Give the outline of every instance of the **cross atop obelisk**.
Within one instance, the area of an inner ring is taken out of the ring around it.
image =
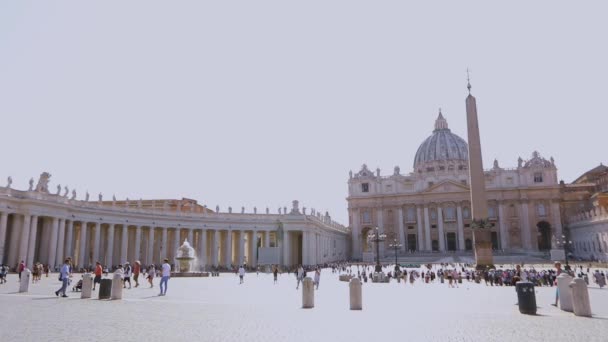
[[[487,201],[485,187],[485,178],[483,168],[479,128],[476,101],[475,97],[471,95],[471,87],[468,68],[467,70],[467,86],[469,93],[465,101],[466,105],[467,125],[469,157],[469,167],[472,213],[473,222],[471,226],[474,231],[475,254],[477,267],[479,269],[484,269],[488,266],[493,265],[492,247],[491,240],[490,224],[488,220]]]

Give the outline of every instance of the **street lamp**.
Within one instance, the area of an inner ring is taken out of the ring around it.
[[[403,244],[398,243],[398,242],[395,238],[392,243],[389,246],[389,248],[393,249],[395,252],[395,269],[396,271],[399,270],[398,261],[398,251],[401,249],[402,245]]]
[[[570,267],[568,263],[568,253],[569,245],[570,247],[573,243],[573,242],[567,239],[565,235],[560,235],[562,236],[558,239],[557,243],[563,247],[565,255],[565,269],[569,271]]]
[[[376,226],[373,233],[369,233],[367,237],[369,242],[373,242],[376,243],[376,261],[375,272],[380,273],[382,272],[382,267],[380,263],[380,259],[379,246],[380,242],[383,242],[386,238],[386,234],[380,234],[379,232],[379,228],[377,227]]]

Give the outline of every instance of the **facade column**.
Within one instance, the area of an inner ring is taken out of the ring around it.
[[[66,256],[74,257],[73,256],[73,248],[74,244],[73,239],[73,220],[69,220],[67,227],[65,251]]]
[[[528,201],[524,200],[520,205],[520,219],[523,239],[522,240],[524,248],[528,251],[532,249],[531,243],[529,215]]]
[[[302,244],[301,248],[302,252],[302,262],[303,266],[310,265],[309,256],[309,235],[307,231],[302,231]]]
[[[100,252],[100,239],[101,235],[100,228],[101,226],[99,222],[95,222],[94,229],[95,230],[93,250],[93,262],[97,262],[100,261],[99,258]]]
[[[351,244],[352,248],[351,254],[353,259],[358,260],[362,260],[362,247],[361,242],[362,242],[360,218],[360,213],[359,209],[352,209],[352,215],[353,227],[351,235],[352,235],[352,240]],[[362,237],[365,238],[367,237]]]
[[[218,259],[218,255],[220,236],[220,232],[216,229],[215,229],[212,234],[213,234],[212,240],[211,251],[211,262],[214,267],[218,267],[219,266]]]
[[[161,261],[164,261],[164,259],[168,258],[167,247],[168,249],[167,239],[167,235],[168,235],[167,231],[167,227],[163,227],[162,230],[161,252]]]
[[[464,233],[464,225],[462,211],[462,206],[459,202],[457,208],[457,224],[458,246],[458,250],[463,251],[465,250]]]
[[[5,264],[4,255],[6,243],[7,221],[8,217],[8,213],[4,212],[0,213],[0,264]]]
[[[123,224],[121,242],[121,253],[120,264],[124,264],[127,260],[128,240],[128,224],[124,223],[126,224]]]
[[[430,220],[429,215],[428,206],[424,206],[424,214],[425,234],[425,249],[426,251],[430,251],[432,250],[430,229]]]
[[[31,225],[31,215],[28,213],[24,215],[23,224],[22,223],[20,238],[19,243],[18,262],[22,261],[22,260],[26,262],[26,266],[30,264],[30,260],[26,260],[28,255],[28,249],[29,237]],[[51,263],[51,267],[55,266]]]
[[[552,225],[555,230],[554,234],[556,238],[560,238],[560,240],[563,233],[561,219],[560,206],[558,201],[552,201],[551,204],[551,211],[553,218],[553,225]]]
[[[199,264],[201,266],[203,266],[203,271],[206,270],[207,262],[207,230],[201,229],[199,232],[198,250]]]
[[[383,208],[377,208],[377,222],[380,234],[384,234],[385,232],[383,220]],[[385,243],[381,242],[379,246],[380,257],[385,257]]]
[[[86,246],[87,224],[87,222],[82,221],[81,223],[79,245],[79,264],[80,268],[85,268]]]
[[[48,263],[51,267],[51,270],[54,270],[57,264],[56,261],[57,251],[56,249],[58,237],[59,223],[59,219],[55,217],[52,220],[52,227],[50,239],[49,244],[49,254]]]
[[[283,245],[281,246],[283,253],[283,265],[286,266],[291,266],[291,243],[290,238],[289,231],[285,230],[283,232]]]
[[[266,230],[268,231],[264,231],[264,247],[269,248],[270,246],[270,231]]]
[[[500,201],[498,206],[499,224],[501,247],[502,250],[506,250],[509,248],[508,241],[508,237],[507,224],[505,214],[504,202]]]
[[[244,263],[244,257],[245,252],[244,243],[245,235],[246,235],[245,231],[242,230],[238,232],[238,241],[237,239],[238,245],[238,255],[237,264],[239,265],[243,265]]]
[[[257,267],[257,233],[254,229],[254,231],[252,231],[250,235],[249,248],[249,254],[248,261],[251,267]]]
[[[105,260],[105,264],[108,268],[108,269],[112,270],[113,265],[114,245],[113,247],[114,241],[114,232],[115,226],[112,222],[108,227],[108,241],[106,255]]]
[[[30,229],[28,248],[28,252],[26,260],[26,265],[31,269],[33,269],[34,260],[35,252],[38,223],[38,216],[32,216],[31,220]]]
[[[224,253],[224,266],[230,268],[232,265],[232,231],[227,229],[226,234],[225,244]]]
[[[437,209],[438,225],[438,229],[439,249],[441,252],[445,251],[445,242],[444,225],[442,209],[442,207],[438,205],[436,209]]]
[[[140,260],[141,263],[141,226],[137,225],[136,227],[135,244],[135,248],[134,261],[139,260]]]
[[[402,246],[401,248],[401,252],[405,251],[407,249],[406,242],[406,235],[404,231],[404,224],[403,207],[400,206],[398,209],[398,230],[399,242]]]
[[[174,242],[173,255],[171,259],[171,260],[175,261],[174,260],[177,255],[178,250],[180,245],[181,233],[181,228],[179,227],[177,227],[174,232]]]
[[[193,248],[194,245],[193,230],[194,229],[190,228],[188,230],[188,241]]]
[[[155,230],[153,225],[149,226],[148,236],[147,253],[146,264],[149,265],[154,263],[154,234]]]
[[[59,219],[59,223],[58,228],[59,228],[58,235],[57,248],[57,252],[55,264],[57,265],[61,265],[65,259],[66,255],[64,254],[65,252],[64,248],[65,244],[66,219]]]
[[[425,248],[423,236],[423,227],[422,212],[422,208],[419,206],[416,207],[417,215],[417,244],[416,249],[417,251],[421,251]]]

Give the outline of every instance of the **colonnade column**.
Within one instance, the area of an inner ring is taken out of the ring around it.
[[[162,231],[161,251],[161,257],[162,261],[167,258],[168,258],[167,247],[168,249],[167,238],[167,228],[163,226]]]
[[[193,245],[194,247],[193,229],[191,228],[190,228],[188,230],[188,240],[192,247]]]
[[[229,267],[231,267],[232,263],[232,231],[227,229],[226,234],[225,244],[224,253],[224,266]]]
[[[529,217],[528,202],[524,200],[520,205],[520,217],[522,236],[523,237],[522,242],[525,249],[529,250],[532,248],[531,243]]]
[[[285,230],[283,232],[283,245],[281,246],[283,253],[283,265],[286,266],[291,266],[290,261],[291,263],[291,249],[290,242],[289,231]]]
[[[113,224],[109,224],[108,229],[108,241],[105,262],[105,266],[106,264],[111,271],[113,265],[114,237],[114,233],[115,225]]]
[[[86,246],[87,224],[87,222],[82,221],[81,223],[79,245],[79,264],[80,268],[84,268],[85,266],[85,257],[86,251],[85,253]]]
[[[430,226],[430,222],[428,208],[426,205],[424,208],[424,214],[425,234],[425,250],[427,251],[431,251],[432,249],[431,243]]]
[[[100,229],[101,226],[99,222],[95,222],[94,228],[95,230],[94,240],[93,251],[93,262],[97,262],[101,260],[99,260],[100,250],[100,238],[101,234]]]
[[[57,250],[57,254],[55,263],[58,265],[62,264],[66,256],[65,254],[64,256],[65,249],[64,251],[65,241],[66,219],[59,219],[59,230],[58,235]]]
[[[457,209],[457,224],[458,246],[458,250],[462,251],[465,250],[464,233],[464,225],[462,212],[462,208],[461,204],[458,204]]]
[[[237,264],[239,265],[243,265],[244,263],[244,254],[245,250],[244,247],[245,231],[239,231],[238,234],[238,241],[237,239],[238,245],[238,255]]]
[[[146,265],[149,265],[154,263],[153,255],[154,251],[154,226],[150,226],[149,228],[148,235],[148,239]]]
[[[49,252],[48,263],[52,269],[50,270],[54,270],[56,263],[57,250],[56,249],[58,237],[59,222],[58,218],[54,217],[53,219],[52,217],[52,227],[51,234],[49,242]]]
[[[38,216],[32,216],[31,220],[30,229],[28,248],[28,252],[26,261],[26,265],[31,269],[33,268],[35,253],[36,242],[37,232],[38,220]]]
[[[177,227],[174,232],[174,242],[173,255],[171,260],[175,260],[174,259],[177,255],[178,250],[180,245],[180,242],[181,228]]]
[[[128,240],[128,224],[123,224],[121,242],[121,252],[120,263],[123,264],[126,260],[127,262],[127,252],[128,244],[127,246]]]
[[[398,230],[399,230],[398,234],[399,238],[399,242],[401,245],[401,250],[402,252],[407,249],[404,228],[404,223],[403,208],[399,206],[398,211]]]
[[[198,251],[199,261],[199,265],[202,266],[204,271],[207,264],[207,230],[201,229],[199,232]]]
[[[70,256],[73,257],[73,220],[69,220],[69,222],[67,226],[67,230],[66,245],[65,252],[66,256]]]
[[[31,216],[29,213],[24,215],[24,217],[22,225],[20,238],[19,243],[18,260],[19,264],[21,260],[25,261],[27,265],[31,264],[29,260],[27,260],[28,251],[28,247],[31,224]]]
[[[1,213],[0,214],[0,264],[5,264],[4,255],[6,241],[7,221],[8,217],[8,213],[3,212]]]
[[[214,267],[216,267],[219,265],[218,260],[219,238],[219,236],[220,232],[216,229],[215,229],[212,234],[213,234],[212,240],[211,251],[211,262]]]
[[[141,226],[137,225],[136,227],[135,244],[135,250],[134,259],[136,260],[140,260],[141,258]]]
[[[416,249],[421,252],[424,248],[423,229],[422,212],[422,208],[419,206],[416,207],[417,217],[417,247]]]
[[[255,267],[257,267],[257,233],[255,230],[251,232],[251,235],[249,247],[249,262],[250,266]]]
[[[503,202],[499,202],[498,208],[499,222],[500,239],[501,243],[501,249],[505,250],[509,248],[508,243],[508,236],[506,219],[505,215],[504,204]]]
[[[442,210],[441,206],[437,206],[438,227],[438,231],[439,247],[440,251],[445,251],[445,243],[444,224]]]

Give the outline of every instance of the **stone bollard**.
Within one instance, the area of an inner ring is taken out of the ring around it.
[[[314,306],[314,285],[313,281],[310,277],[306,277],[303,281],[302,298],[302,307],[305,308],[313,308]]]
[[[20,280],[19,293],[21,293],[28,292],[29,288],[30,281],[31,275],[31,271],[27,268],[26,268],[22,271]]]
[[[123,288],[122,279],[122,274],[120,273],[115,273],[113,276],[112,283],[111,296],[111,300],[122,299]]]
[[[362,310],[362,287],[361,282],[359,279],[355,278],[350,281],[349,285],[350,299],[350,310]]]
[[[91,298],[92,288],[92,278],[90,273],[86,273],[84,274],[83,275],[82,282],[81,299],[90,298]]]
[[[571,312],[573,311],[573,306],[572,301],[571,290],[569,286],[573,278],[565,272],[562,272],[557,278],[557,282],[559,301],[559,306],[561,310]]]
[[[590,317],[592,316],[588,291],[587,286],[584,280],[580,278],[576,278],[569,285],[571,292],[572,301],[574,314],[577,316]],[[560,293],[561,296],[561,290]]]

